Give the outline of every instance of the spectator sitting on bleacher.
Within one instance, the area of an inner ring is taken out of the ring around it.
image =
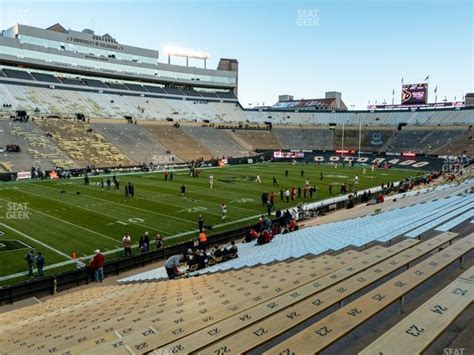
[[[227,246],[223,251],[223,259],[224,261],[237,257],[238,248],[237,247],[235,244],[235,241],[232,241],[230,246]]]
[[[382,203],[384,202],[384,198],[383,194],[380,194],[376,197],[377,203]]]
[[[291,212],[288,210],[287,209],[283,216],[283,225],[288,225],[292,217]]]
[[[201,250],[197,250],[194,255],[195,255],[196,261],[199,266],[198,265],[198,269],[201,269],[206,268],[208,256],[206,255],[205,251]]]
[[[223,256],[223,251],[217,246],[215,246],[212,252],[212,256],[215,258],[219,258]]]
[[[199,257],[198,250],[195,250],[195,252],[189,255],[188,254],[187,262],[186,262],[189,268],[190,268],[194,265],[199,264]]]
[[[13,154],[13,152],[17,153],[21,152],[21,150],[19,146],[14,144],[8,144],[10,145],[6,145],[5,150],[8,152],[12,152]]]
[[[289,223],[288,224],[288,230],[291,231],[295,231],[299,229],[298,225],[297,224],[295,219],[291,219]]]
[[[272,234],[268,230],[264,230],[257,239],[257,244],[260,245],[266,244],[270,242],[273,238]]]
[[[272,228],[271,234],[274,236],[280,234],[282,230],[281,231],[281,227],[277,224],[274,224]]]
[[[257,239],[258,238],[258,234],[256,230],[253,228],[248,231],[244,240],[245,243],[251,242]]]

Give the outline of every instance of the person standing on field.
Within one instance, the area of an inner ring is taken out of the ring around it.
[[[126,233],[123,238],[123,244],[124,252],[124,256],[130,256],[132,255],[131,246],[132,245],[131,238],[129,234],[130,233]]]
[[[37,253],[36,264],[37,268],[39,277],[43,277],[44,275],[43,269],[44,265],[44,257],[43,257],[41,252],[39,252]]]
[[[199,232],[202,232],[204,227],[204,219],[201,213],[198,218],[198,222]]]
[[[32,249],[26,254],[25,259],[27,261],[28,271],[28,276],[33,276],[33,270],[35,257],[35,253],[34,249]]]

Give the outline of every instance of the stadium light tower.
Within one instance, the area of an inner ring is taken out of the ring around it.
[[[171,64],[171,57],[173,56],[186,58],[186,65],[188,68],[189,64],[189,58],[199,59],[203,60],[204,64],[204,69],[206,69],[207,65],[207,60],[208,60],[210,56],[209,54],[204,52],[187,49],[177,47],[167,46],[164,49],[164,51],[168,57],[168,64]]]

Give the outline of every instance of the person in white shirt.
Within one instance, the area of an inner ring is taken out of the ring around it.
[[[226,204],[222,203],[221,206],[221,220],[223,220],[227,218],[227,208]]]
[[[124,256],[131,256],[132,254],[131,248],[132,244],[130,235],[127,233],[126,233],[123,238],[123,244],[124,252]]]
[[[75,262],[76,270],[79,270],[85,267],[85,262],[84,264],[83,258],[77,258]]]

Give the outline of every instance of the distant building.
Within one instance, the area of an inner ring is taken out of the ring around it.
[[[465,97],[465,107],[474,107],[474,93],[467,93]]]
[[[347,107],[342,100],[340,92],[333,91],[325,93],[325,98],[315,99],[297,99],[296,101],[292,95],[280,95],[278,102],[271,108],[276,109],[307,110],[328,110],[343,111],[347,111]]]
[[[58,87],[63,83],[62,78],[75,80],[80,77],[82,81],[75,84],[90,86],[94,83],[105,89],[109,89],[107,82],[118,80],[135,83],[151,85],[153,92],[165,95],[182,95],[181,89],[198,97],[236,99],[237,90],[238,62],[234,59],[221,59],[217,69],[207,69],[204,62],[204,67],[194,67],[158,62],[160,52],[155,50],[126,45],[119,42],[109,34],[98,35],[93,30],[85,29],[81,31],[67,30],[58,23],[45,29],[19,24],[13,26],[0,32],[0,79],[8,78],[10,83],[12,79],[42,81],[48,81]],[[193,54],[175,54],[182,57],[195,58]],[[142,87],[134,86],[141,92],[150,92]],[[161,89],[171,88],[169,93]],[[102,84],[96,82],[100,80]]]

